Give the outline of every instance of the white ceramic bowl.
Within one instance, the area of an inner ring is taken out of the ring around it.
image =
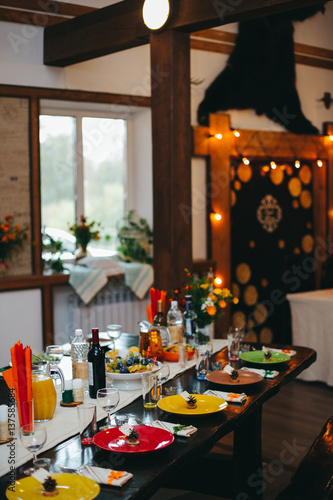
[[[162,363],[158,362],[157,361],[157,366],[153,370],[149,371],[130,373],[118,373],[106,372],[106,376],[107,386],[115,387],[121,390],[134,390],[141,389],[141,376],[145,376],[150,374],[155,373],[161,369]]]

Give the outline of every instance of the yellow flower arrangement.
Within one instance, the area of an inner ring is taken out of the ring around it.
[[[202,278],[198,278],[186,269],[185,270],[190,281],[179,291],[175,291],[175,295],[180,298],[180,304],[183,303],[185,295],[191,295],[192,299],[193,309],[197,316],[197,324],[199,329],[214,322],[217,318],[223,315],[228,303],[237,303],[238,299],[232,295],[228,288],[219,288],[215,285],[212,271]]]

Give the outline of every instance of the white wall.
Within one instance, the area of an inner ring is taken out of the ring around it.
[[[38,354],[43,350],[42,333],[42,315],[41,294],[40,290],[26,290],[22,291],[16,291],[5,293],[0,293],[0,337],[1,341],[0,358],[0,367],[8,365],[10,358],[10,349],[16,342],[20,340],[24,346],[30,345],[34,354]]]

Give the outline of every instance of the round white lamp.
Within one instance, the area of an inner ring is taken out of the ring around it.
[[[151,30],[159,30],[165,25],[169,18],[171,9],[169,0],[145,0],[142,12],[144,24]]]

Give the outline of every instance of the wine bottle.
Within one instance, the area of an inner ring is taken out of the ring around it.
[[[105,354],[99,343],[99,328],[92,328],[92,346],[88,353],[88,368],[89,390],[89,396],[94,399],[96,399],[98,389],[105,388],[106,384],[105,369]]]
[[[186,309],[183,316],[184,317],[185,339],[186,344],[196,344],[196,333],[197,327],[196,323],[197,315],[193,310],[192,303],[192,295],[185,295],[185,303]]]
[[[166,317],[164,316],[163,307],[163,302],[162,300],[158,300],[157,303],[157,314],[154,318],[154,325],[162,326],[166,326]]]

